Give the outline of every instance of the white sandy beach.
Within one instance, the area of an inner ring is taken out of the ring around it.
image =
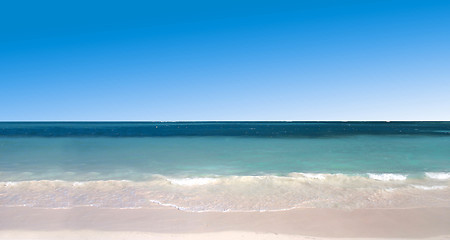
[[[429,239],[450,239],[450,208],[392,209],[367,209],[349,210],[327,209],[301,209],[278,212],[217,213],[219,212],[199,213],[185,212],[170,208],[146,209],[101,209],[93,207],[82,207],[70,209],[39,209],[24,207],[1,207],[0,212],[0,239],[318,239],[341,238],[363,239],[367,238],[394,239],[424,238]]]
[[[337,239],[335,238],[329,238],[306,236],[266,233],[244,232],[231,231],[223,232],[205,233],[183,234],[165,234],[142,232],[130,232],[122,231],[118,232],[102,231],[82,230],[80,231],[53,231],[49,232],[27,231],[6,231],[0,232],[0,239],[14,239],[27,240],[31,239],[66,240],[76,240],[81,239],[90,240],[105,239],[124,240],[128,239],[139,240],[145,240],[149,239],[156,240],[208,240],[212,239],[221,240],[226,240],[230,239],[237,240],[316,240],[324,240]],[[337,238],[341,240],[365,240],[388,239],[395,239],[393,238]],[[450,236],[436,236],[438,237],[425,238],[423,239],[432,240],[441,240],[450,239]],[[397,239],[406,239],[404,238],[394,238]]]

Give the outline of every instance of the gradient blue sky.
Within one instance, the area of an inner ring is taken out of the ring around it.
[[[396,0],[320,1],[169,1],[5,1],[0,4],[0,120],[450,120],[450,0],[401,1]]]

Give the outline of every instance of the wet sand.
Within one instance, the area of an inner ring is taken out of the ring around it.
[[[415,238],[450,239],[450,208],[385,209],[363,209],[351,210],[310,208],[276,212],[211,212],[197,213],[180,211],[172,208],[138,209],[103,209],[92,207],[81,207],[70,209],[40,209],[25,207],[0,207],[0,239],[77,239],[81,238],[90,239],[222,239],[312,239],[345,238]]]

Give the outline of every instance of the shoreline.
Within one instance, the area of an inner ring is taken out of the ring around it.
[[[26,207],[0,207],[0,239],[55,239],[62,236],[66,239],[76,239],[76,236],[95,239],[102,236],[111,236],[115,239],[126,239],[127,234],[135,235],[135,239],[157,238],[180,239],[189,236],[190,239],[227,238],[245,236],[249,238],[286,239],[301,239],[310,237],[314,239],[345,238],[430,238],[442,239],[450,236],[450,208],[377,209],[357,209],[353,210],[310,208],[297,209],[275,212],[186,212],[167,207],[163,207],[151,209],[105,209],[93,207],[78,207],[70,209],[42,209]]]

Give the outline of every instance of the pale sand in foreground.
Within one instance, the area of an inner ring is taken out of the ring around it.
[[[235,212],[221,213],[191,213],[169,208],[147,209],[101,209],[93,207],[83,207],[71,209],[37,209],[25,207],[0,207],[0,239],[317,239],[336,238],[417,238],[450,239],[450,208],[390,209],[360,209],[356,210],[320,209],[301,209],[278,212],[257,212],[239,213]]]
[[[267,233],[239,232],[235,231],[206,233],[164,234],[160,233],[134,232],[121,232],[102,231],[80,230],[78,231],[55,231],[47,232],[25,231],[10,231],[0,232],[0,239],[16,239],[25,240],[35,239],[58,240],[96,240],[100,239],[125,240],[145,240],[149,239],[154,240],[273,240],[271,239],[280,240],[332,240],[337,238],[328,238],[305,236]],[[384,239],[386,238],[338,238],[338,240],[369,240]],[[439,237],[426,238],[426,240],[441,240],[450,239],[450,236],[437,236]],[[404,238],[395,238],[396,239],[406,239]],[[389,238],[391,240],[394,238]]]

